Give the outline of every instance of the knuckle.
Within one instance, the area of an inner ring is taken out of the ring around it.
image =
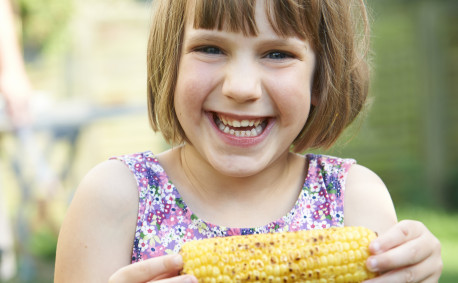
[[[410,283],[415,282],[415,275],[412,269],[413,268],[406,268],[404,271],[404,278],[406,283]]]
[[[418,259],[419,255],[419,250],[415,247],[411,247],[408,253],[409,253],[408,259],[409,257],[410,264],[414,264],[414,263],[418,262],[419,258]]]

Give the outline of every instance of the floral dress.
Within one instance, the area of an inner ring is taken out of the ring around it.
[[[193,240],[213,237],[289,231],[318,229],[343,226],[345,180],[349,169],[355,160],[321,155],[307,154],[308,163],[307,174],[302,190],[294,206],[288,214],[277,220],[261,227],[235,228],[224,227],[205,222],[192,212],[183,200],[174,184],[170,181],[166,173],[151,151],[112,158],[124,162],[135,176],[137,182],[139,195],[139,202],[137,224],[132,254],[132,263],[153,257],[178,252],[184,242]]]

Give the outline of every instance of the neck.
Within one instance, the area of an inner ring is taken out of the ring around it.
[[[218,171],[210,164],[190,145],[185,145],[158,155],[159,160],[192,212],[202,219],[217,225],[229,227],[257,227],[265,225],[282,217],[290,211],[296,202],[305,178],[305,159],[301,156],[287,152],[279,157],[273,162],[257,173],[246,176],[229,176]]]
[[[206,198],[207,197],[213,201],[220,198],[225,201],[232,199],[235,201],[248,200],[252,200],[261,196],[267,196],[278,190],[282,190],[293,177],[295,172],[292,169],[294,162],[292,162],[293,154],[286,152],[277,159],[276,161],[257,173],[247,176],[228,176],[218,171],[214,168],[205,160],[201,156],[191,145],[185,145],[180,148],[180,163],[189,185],[192,191]]]

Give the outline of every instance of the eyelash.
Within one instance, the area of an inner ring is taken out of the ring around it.
[[[278,50],[274,50],[268,52],[264,55],[262,57],[267,59],[274,60],[283,60],[292,58],[296,57],[292,54],[288,52]],[[194,48],[194,51],[210,55],[220,55],[224,54],[224,52],[221,48],[214,46],[202,46],[200,47]]]
[[[294,58],[296,57],[292,54],[291,53],[277,50],[273,51],[271,51],[264,55],[265,58],[275,60],[282,60],[287,59]],[[275,55],[275,59],[274,57]],[[278,57],[279,56],[281,57]]]
[[[199,52],[207,54],[216,55],[220,55],[224,53],[221,49],[215,46],[201,46],[203,47],[198,47],[194,49],[195,52]]]

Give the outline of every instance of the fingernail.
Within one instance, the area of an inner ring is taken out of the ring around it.
[[[183,278],[183,282],[186,283],[194,283],[198,282],[194,276],[185,276],[187,277]]]
[[[376,259],[374,258],[370,258],[369,257],[367,266],[370,271],[374,272],[378,271],[377,267],[377,263],[378,264]]]
[[[370,245],[370,249],[375,253],[378,253],[380,250],[380,245],[377,241],[373,241]]]

